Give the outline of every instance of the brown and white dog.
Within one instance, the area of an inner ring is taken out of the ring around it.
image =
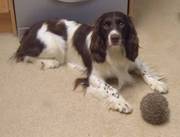
[[[129,71],[137,70],[147,84],[154,90],[156,90],[162,93],[166,93],[168,90],[166,84],[160,81],[160,77],[157,76],[150,71],[147,65],[146,65],[141,61],[137,58],[138,54],[138,50],[139,46],[137,34],[134,26],[132,22],[129,17],[124,14],[120,12],[108,12],[99,17],[96,22],[94,26],[84,24],[80,24],[76,22],[63,19],[56,21],[46,21],[38,23],[32,26],[24,35],[20,43],[21,44],[15,55],[16,62],[23,61],[33,62],[40,61],[44,69],[49,68],[56,68],[62,65],[71,62],[77,65],[70,64],[70,66],[78,70],[82,71],[86,71],[86,78],[78,78],[75,83],[76,88],[79,84],[83,84],[87,86],[88,91],[95,89],[97,91],[92,93],[95,95],[98,94],[102,98],[103,98],[110,104],[110,108],[117,110],[124,113],[128,113],[132,111],[131,106],[127,102],[118,92],[118,90],[109,85],[105,81],[105,79],[111,77],[118,77],[119,89],[126,83],[132,81],[132,77],[130,76]]]

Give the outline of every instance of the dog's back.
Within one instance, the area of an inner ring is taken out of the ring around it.
[[[46,59],[56,59],[58,60],[61,56],[59,58],[59,52],[61,52],[64,54],[65,51],[69,42],[72,37],[69,33],[72,33],[78,24],[74,23],[73,25],[72,21],[64,20],[60,20],[56,21],[45,21],[37,23],[28,29],[23,36],[20,42],[20,46],[16,52],[15,54],[15,58],[17,62],[24,61],[25,57],[43,58]]]

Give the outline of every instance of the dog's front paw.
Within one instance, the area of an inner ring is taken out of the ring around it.
[[[158,80],[157,80],[153,81],[153,83],[151,85],[151,87],[152,89],[161,93],[164,94],[168,93],[168,88],[166,84],[166,83],[163,82]]]
[[[118,104],[118,111],[124,113],[126,113],[127,114],[132,112],[133,110],[131,106],[130,104],[129,106],[129,103],[125,101],[122,102],[121,100]]]
[[[132,112],[133,110],[131,106],[124,98],[120,96],[119,98],[112,99],[114,100],[112,106],[111,104],[110,109],[118,111],[122,113],[128,114]]]

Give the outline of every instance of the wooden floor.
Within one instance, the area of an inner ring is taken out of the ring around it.
[[[0,16],[0,32],[12,32],[12,26],[11,22],[10,13],[1,13]]]

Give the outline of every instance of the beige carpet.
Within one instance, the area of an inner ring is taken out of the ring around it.
[[[9,34],[0,34],[0,137],[180,137],[180,107],[179,103],[180,99],[180,80],[179,76],[180,64],[180,48],[179,44],[180,34],[180,0],[175,0],[171,1],[167,0],[151,0],[147,1],[143,0],[135,0],[136,6],[135,10],[136,14],[135,19],[141,45],[140,55],[143,59],[154,67],[157,71],[166,76],[170,91],[168,95],[166,95],[170,105],[171,114],[169,123],[162,126],[153,126],[143,121],[140,114],[139,104],[143,96],[152,90],[140,80],[132,87],[127,88],[122,94],[129,102],[133,106],[134,110],[131,115],[125,115],[120,113],[107,110],[101,102],[91,97],[85,97],[83,93],[79,91],[72,91],[72,84],[74,80],[78,75],[77,73],[65,67],[54,70],[41,71],[37,65],[25,64],[15,64],[7,60],[18,47],[18,42],[17,38]]]

